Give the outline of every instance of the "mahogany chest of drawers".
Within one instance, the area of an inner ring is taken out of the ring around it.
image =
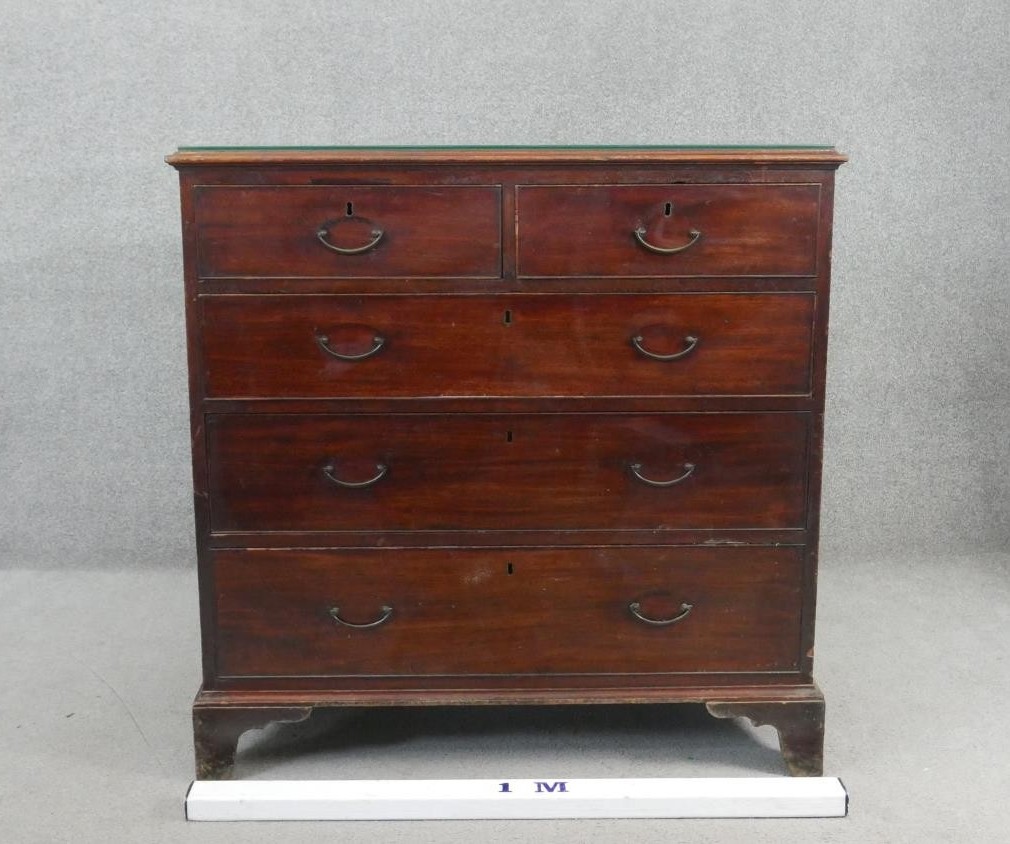
[[[717,717],[743,716],[777,727],[784,758],[793,774],[821,773],[824,701],[812,678],[817,539],[834,169],[846,159],[830,148],[189,149],[168,157],[180,171],[204,677],[193,709],[198,778],[228,776],[243,730],[307,717],[316,706],[702,702]]]

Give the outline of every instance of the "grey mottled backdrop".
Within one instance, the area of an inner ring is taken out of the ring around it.
[[[175,176],[161,158],[179,144],[834,143],[853,158],[839,173],[823,540],[826,550],[995,549],[1008,547],[1010,375],[1010,201],[1010,11],[1005,0],[906,0],[710,2],[363,0],[305,3],[0,0],[0,563],[9,566],[189,565],[192,549],[180,247]]]

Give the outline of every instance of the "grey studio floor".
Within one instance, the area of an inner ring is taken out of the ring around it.
[[[482,840],[497,842],[661,841],[776,842],[1006,842],[1005,802],[1010,788],[1010,722],[1005,713],[1010,687],[1010,555],[876,558],[834,556],[822,560],[818,624],[817,677],[829,700],[825,773],[841,777],[850,794],[850,815],[844,819],[471,821],[195,824],[184,821],[183,798],[192,774],[188,707],[199,680],[195,574],[192,570],[0,571],[0,677],[0,838],[5,842],[234,842],[341,841],[428,842]],[[307,722],[245,735],[236,776],[267,779],[534,777],[770,776],[783,774],[772,729],[709,719],[699,707],[623,707],[335,711],[318,713]]]

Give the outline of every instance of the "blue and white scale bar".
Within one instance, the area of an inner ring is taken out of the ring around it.
[[[844,817],[847,812],[847,794],[840,780],[832,777],[808,778],[699,778],[565,779],[547,777],[542,779],[468,780],[194,781],[186,797],[186,810],[189,821],[306,820],[406,820],[613,818],[735,818]]]

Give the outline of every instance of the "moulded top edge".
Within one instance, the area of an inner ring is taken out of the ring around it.
[[[471,164],[608,163],[690,163],[791,164],[840,165],[848,158],[829,145],[781,146],[449,146],[436,147],[408,146],[360,147],[343,146],[291,147],[182,147],[164,159],[173,166],[252,166],[261,165],[284,166],[367,164]]]

